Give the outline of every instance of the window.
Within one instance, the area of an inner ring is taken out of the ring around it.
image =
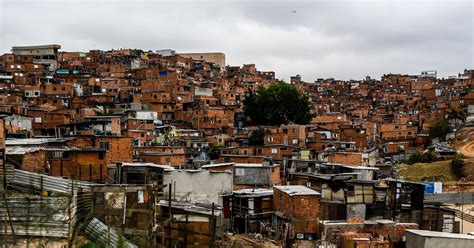
[[[125,172],[126,174],[125,179],[126,177],[126,183],[131,184],[141,184],[145,183],[145,176],[143,173],[135,172]]]
[[[103,152],[99,152],[98,154],[98,158],[99,160],[103,160],[105,157],[105,153]]]
[[[244,176],[245,174],[245,169],[243,168],[236,168],[235,171],[235,175],[238,176]]]
[[[292,143],[294,144],[298,144],[298,139],[293,139]]]
[[[354,185],[348,185],[347,192],[347,196],[355,196],[355,192]]]
[[[108,150],[109,148],[109,142],[105,141],[101,141],[100,144],[100,148],[102,148]]]
[[[272,148],[271,151],[272,154],[276,154],[278,152],[277,148]]]
[[[49,151],[48,154],[48,158],[53,159],[67,159],[68,157],[68,153],[63,151]]]
[[[170,157],[166,157],[166,159],[165,157],[166,163],[170,163]]]

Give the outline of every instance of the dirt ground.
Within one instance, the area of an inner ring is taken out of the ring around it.
[[[465,156],[465,160],[466,164],[465,169],[465,173],[468,181],[474,181],[474,127],[466,127],[458,131],[457,136],[455,141],[450,144]]]
[[[56,239],[38,238],[26,239],[18,237],[16,239],[10,238],[7,247],[12,248],[61,248],[68,247],[68,239]],[[73,245],[74,248],[80,247],[82,245],[88,242],[86,238],[82,236],[78,236]],[[4,247],[3,240],[3,235],[1,235],[0,240],[1,245],[0,247]]]

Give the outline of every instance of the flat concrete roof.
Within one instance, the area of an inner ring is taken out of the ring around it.
[[[443,232],[432,231],[424,230],[419,230],[407,229],[406,232],[412,233],[420,236],[438,238],[443,238],[462,239],[467,239],[474,240],[474,236],[470,235],[462,234],[451,233]]]
[[[314,190],[304,186],[300,185],[287,185],[283,186],[275,186],[273,187],[281,191],[282,191],[291,196],[306,195],[320,195],[320,193]]]
[[[218,163],[212,164],[202,165],[204,166],[200,167],[204,169],[209,168],[221,167],[235,165],[235,163],[231,162],[229,163]]]
[[[268,196],[273,195],[273,191],[272,189],[260,188],[256,188],[252,189],[242,189],[233,191],[233,194],[239,195],[239,197],[249,197]]]
[[[125,167],[153,167],[163,169],[166,171],[170,171],[175,170],[175,168],[168,165],[161,165],[153,163],[143,163],[137,162],[133,163],[129,163],[125,162],[127,163],[120,163]],[[116,164],[109,164],[108,166],[114,168],[112,167],[116,167]]]
[[[13,46],[12,49],[20,49],[18,50],[25,49],[25,50],[32,49],[46,49],[55,48],[60,49],[61,47],[60,45],[56,44],[51,44],[47,45],[43,45],[27,46]]]

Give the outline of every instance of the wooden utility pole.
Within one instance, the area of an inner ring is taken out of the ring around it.
[[[461,234],[463,233],[463,229],[464,215],[464,210],[463,212],[464,208],[463,206],[464,204],[463,190],[463,186],[461,185],[460,185],[461,193]]]
[[[7,223],[7,214],[8,213],[4,212],[4,237],[3,241],[4,243],[4,247],[7,248],[8,238]]]
[[[172,236],[171,238],[172,230],[172,212],[171,208],[172,192],[172,183],[168,184],[169,188],[168,201],[168,208],[169,214],[168,227],[169,225],[168,234],[168,247],[172,247]]]
[[[215,242],[215,233],[216,227],[215,223],[214,210],[214,202],[212,202],[211,208],[212,206],[211,215],[211,234],[209,242],[209,247],[213,247]]]
[[[189,214],[190,213],[186,212],[185,222],[184,237],[184,246],[187,247],[187,244],[188,240],[187,242],[188,228],[188,218]]]

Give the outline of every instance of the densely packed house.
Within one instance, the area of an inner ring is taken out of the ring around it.
[[[438,78],[435,71],[424,71],[419,75],[385,74],[380,80],[367,77],[362,80],[319,79],[313,82],[304,82],[299,75],[292,77],[290,83],[311,100],[314,117],[307,125],[290,123],[278,126],[248,126],[242,102],[249,92],[279,82],[273,71],[258,71],[255,65],[227,66],[223,53],[195,53],[181,54],[169,49],[153,51],[126,49],[104,51],[72,52],[62,51],[60,45],[12,47],[12,52],[0,56],[0,103],[4,176],[2,180],[2,193],[8,189],[26,192],[35,198],[60,195],[72,203],[65,206],[80,217],[68,215],[65,222],[49,224],[72,226],[83,222],[80,233],[97,242],[117,244],[120,234],[126,238],[126,244],[131,247],[209,245],[225,241],[223,236],[256,233],[286,247],[303,241],[351,248],[363,243],[375,247],[401,247],[405,240],[405,229],[419,229],[444,232],[455,232],[454,211],[441,204],[424,201],[424,184],[396,179],[392,169],[393,164],[408,158],[411,154],[429,149],[432,144],[429,129],[438,117],[456,113],[467,113],[474,105],[474,70],[466,70],[450,78]],[[7,204],[0,203],[1,225],[2,233],[20,237],[72,238],[75,228],[54,232],[24,228],[15,211],[6,213]],[[248,141],[260,129],[264,130],[263,141],[256,145]],[[18,197],[4,194],[5,202],[14,207]],[[41,220],[23,219],[41,227],[47,227]],[[438,156],[453,156],[453,150],[442,150]],[[37,200],[39,205],[61,205],[52,201],[46,203]]]

